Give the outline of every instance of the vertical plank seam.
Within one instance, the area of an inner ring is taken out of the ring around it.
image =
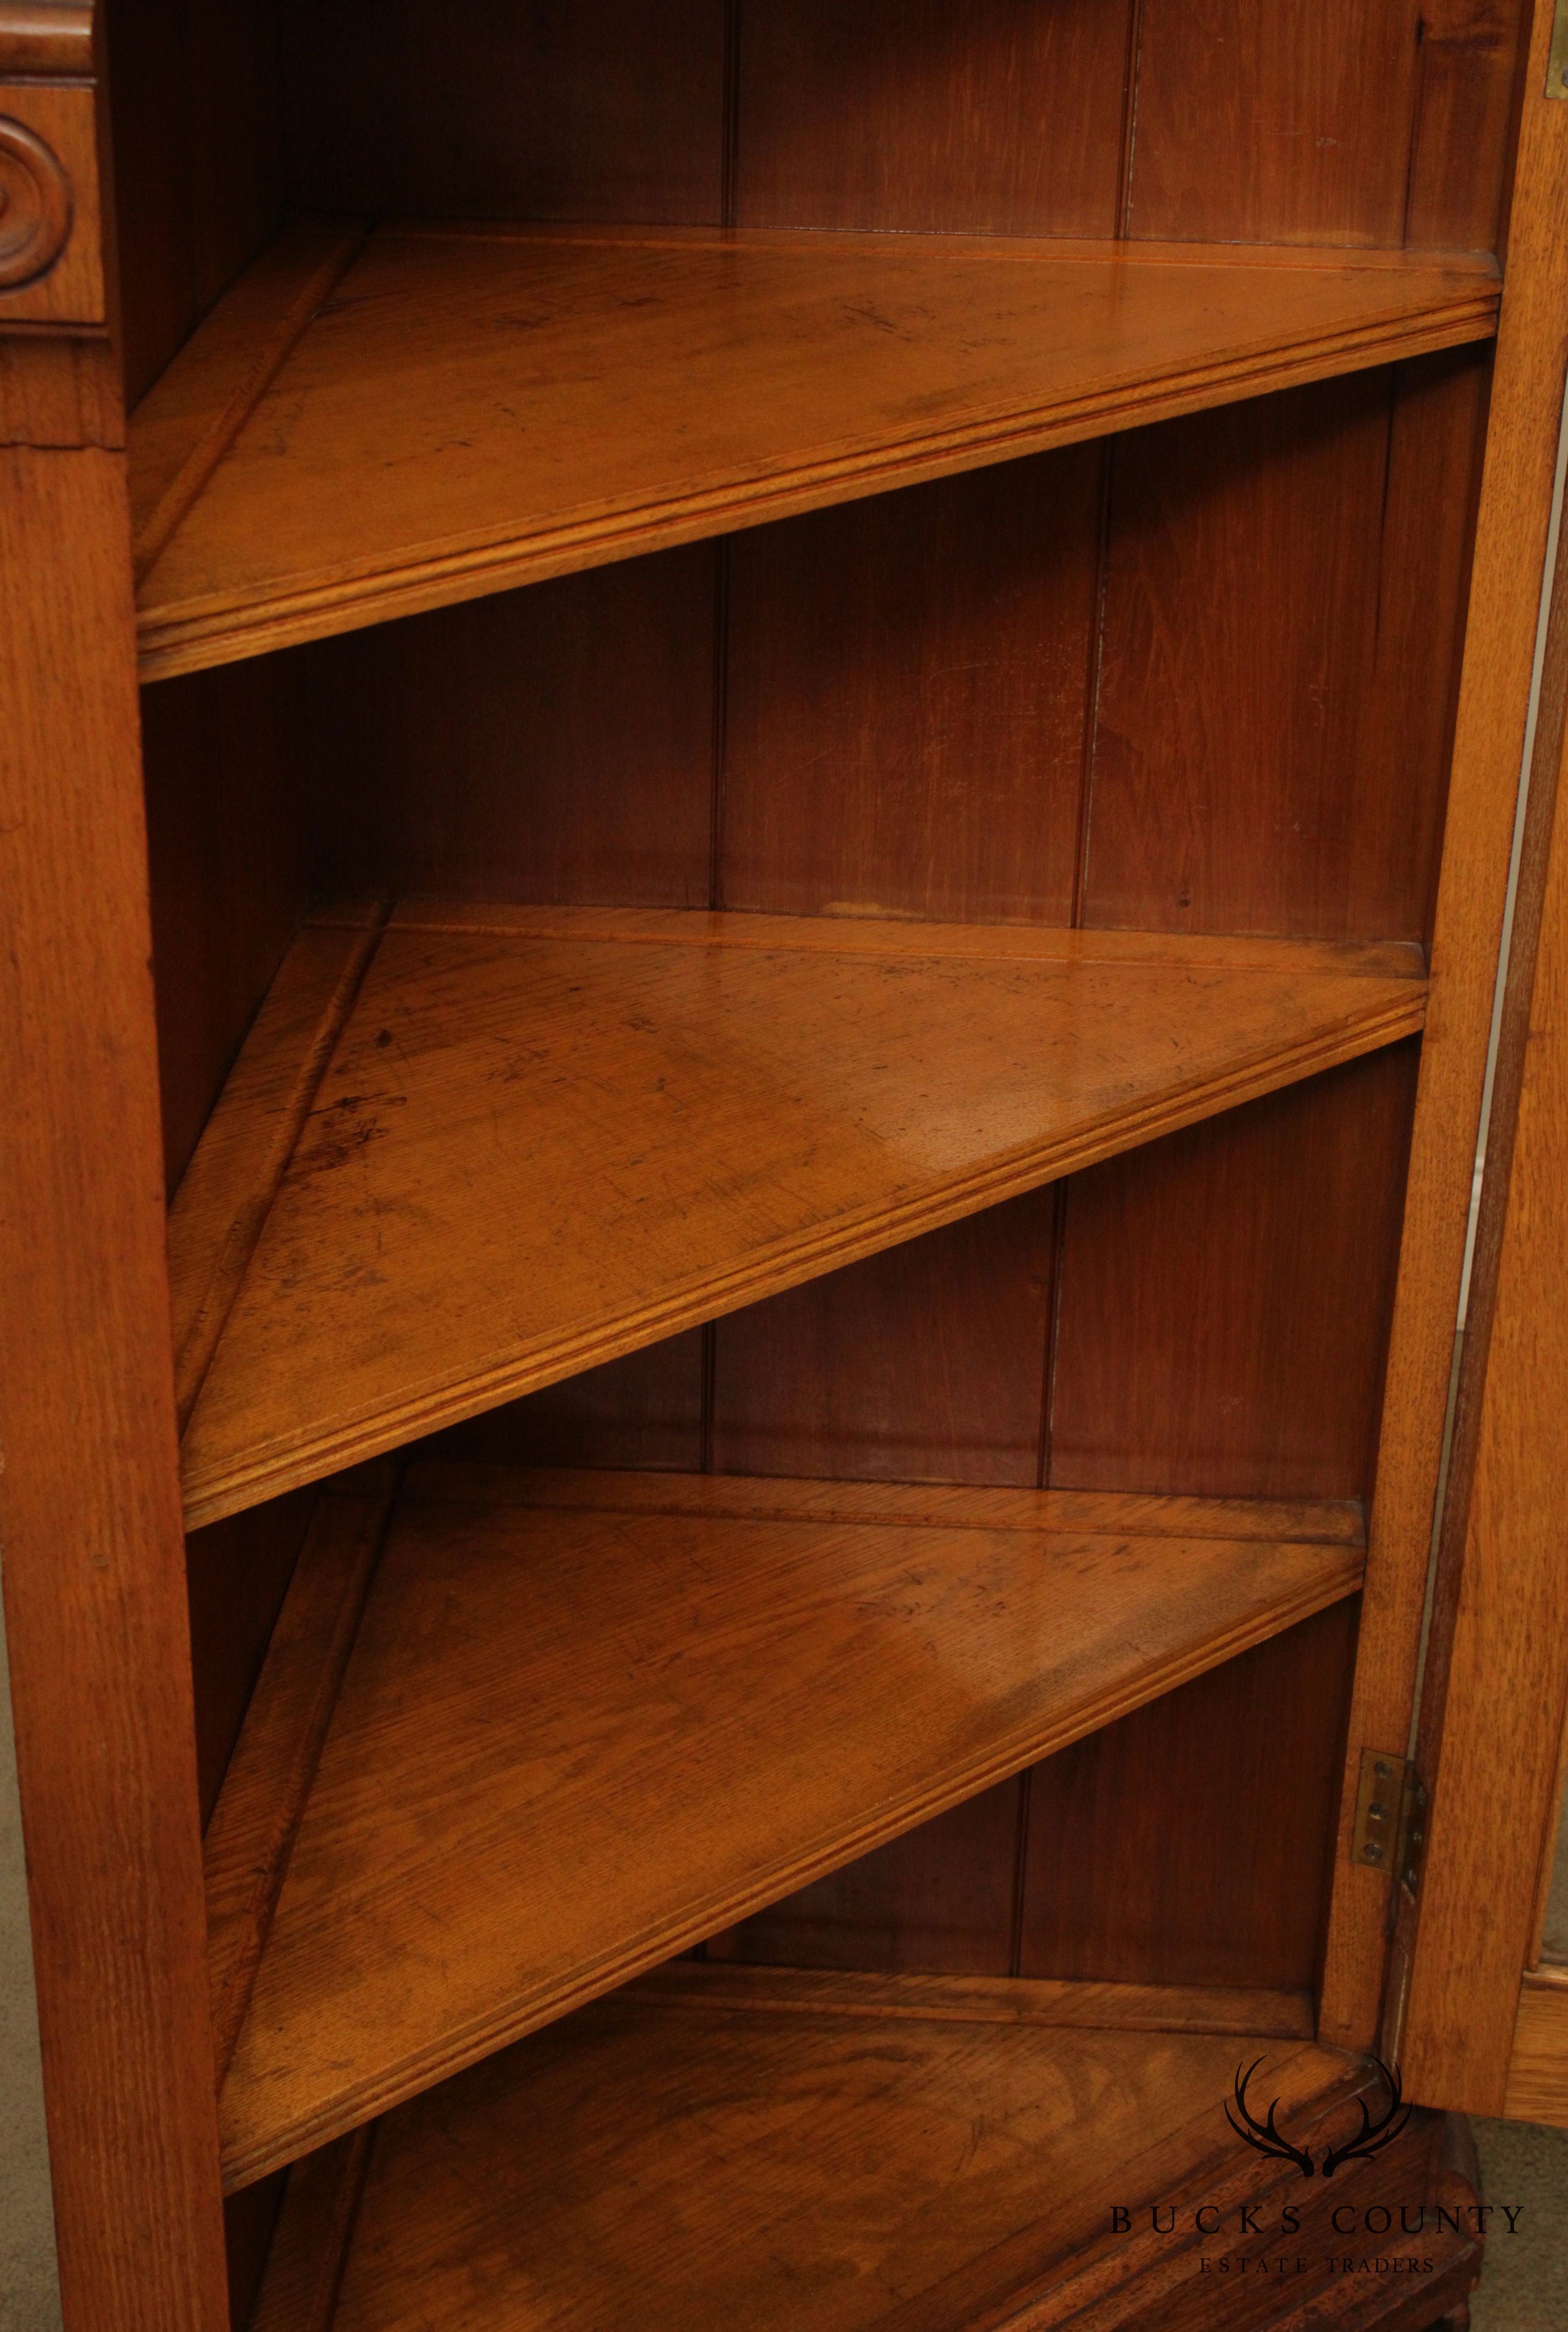
[[[1028,1849],[1033,1768],[1026,1768],[1018,1777],[1018,1802],[1015,1840],[1014,1878],[1009,1968],[1009,1976],[1016,1979],[1021,1976],[1026,1910]]]
[[[328,2243],[324,2249],[316,2296],[319,2308],[319,2332],[330,2332],[336,2318],[379,2126],[377,2121],[354,2131]]]
[[[714,546],[714,626],[711,750],[709,855],[707,904],[712,911],[722,910],[725,899],[724,862],[727,792],[732,562],[731,538],[720,537]]]
[[[1055,1185],[1051,1247],[1051,1276],[1042,1374],[1041,1410],[1036,1487],[1041,1491],[1050,1486],[1054,1458],[1054,1419],[1056,1373],[1060,1335],[1068,1199],[1071,1178],[1064,1178]]]
[[[1123,116],[1118,159],[1118,181],[1114,240],[1130,240],[1131,231],[1137,105],[1141,71],[1143,23],[1143,0],[1132,0],[1128,21]]]
[[[1082,738],[1070,928],[1082,930],[1086,896],[1099,713],[1103,683],[1103,661],[1107,616],[1110,552],[1117,439],[1111,437],[1102,444],[1091,622],[1085,674],[1084,730]]]
[[[699,1471],[706,1477],[714,1471],[714,1433],[716,1397],[717,1322],[708,1322],[700,1331],[700,1387]]]
[[[721,224],[725,230],[733,230],[738,224],[740,139],[740,51],[741,23],[741,0],[726,0],[723,31],[721,177]]]
[[[1429,55],[1423,0],[1418,0],[1415,31],[1417,51],[1414,93],[1407,149],[1407,158],[1401,220],[1401,247],[1409,248],[1410,215],[1427,92],[1427,63]]]

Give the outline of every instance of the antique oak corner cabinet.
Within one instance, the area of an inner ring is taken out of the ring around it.
[[[0,1066],[4,1075],[0,1524],[65,2332],[807,2332],[1460,2322],[1479,2256],[1412,1902],[1422,1821],[1411,1719],[1568,352],[1568,92],[1550,8],[1507,0],[0,0]],[[1380,2278],[1205,2271],[1270,2255],[1286,2202],[1451,2205]],[[1238,2063],[1296,2146],[1327,2146],[1376,2115],[1407,1999],[1422,2016],[1416,2112],[1391,2147],[1311,2186],[1225,2125]],[[1486,1909],[1444,1878],[1449,1937]]]

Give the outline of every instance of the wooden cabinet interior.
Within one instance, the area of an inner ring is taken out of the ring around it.
[[[582,2159],[613,2136],[624,2176],[731,2082],[809,2102],[830,2159],[886,2141],[914,2196],[957,2085],[1031,2133],[990,2201],[1002,2283],[937,2219],[920,2261],[818,2285],[805,2205],[769,2256],[748,2232],[759,2185],[800,2188],[789,2127],[667,2140],[712,2299],[662,2285],[647,2322],[806,2321],[951,2332],[1046,2276],[1054,2321],[1176,2323],[1151,2257],[1125,2288],[1078,2257],[1129,2149],[1127,2099],[1159,2136],[1140,2193],[1199,2174],[1241,2031],[1290,2040],[1293,2113],[1338,2111],[1345,2060],[1307,2043],[1343,1860],[1334,1851],[1445,823],[1515,139],[1546,22],[1510,0],[1422,14],[1410,0],[636,0],[522,10],[500,0],[247,0],[220,13],[117,0],[107,20],[163,1122],[235,2320],[276,2332],[470,2321],[483,2286],[507,2330],[638,2315],[651,2237],[639,2221],[604,2243]],[[502,2149],[502,2205],[554,2233],[532,2309],[490,2276],[497,2222],[472,2202]],[[1084,2150],[1073,2082],[1104,2117],[1075,2203],[1042,2236],[1030,2194]],[[858,2172],[837,2200],[846,2231],[895,2224],[888,2191]],[[1335,1980],[1336,2037],[1371,2041],[1376,1983]],[[572,2123],[559,2175],[521,2163],[536,2109]],[[710,1963],[581,2003],[688,1948]],[[880,2019],[910,2092],[876,2091]]]

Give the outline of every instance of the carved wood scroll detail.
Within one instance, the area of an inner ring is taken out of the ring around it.
[[[24,123],[0,112],[0,290],[21,286],[45,273],[58,259],[69,237],[72,219],[72,196],[69,182],[58,158],[42,138]]]
[[[102,326],[105,315],[100,231],[93,8],[86,0],[0,0],[0,332],[10,320],[91,330]]]

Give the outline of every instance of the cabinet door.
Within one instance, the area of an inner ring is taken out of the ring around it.
[[[1409,2094],[1448,2107],[1568,2125],[1568,1886],[1557,1852],[1568,1698],[1568,1517],[1563,1500],[1563,1450],[1568,1433],[1568,789],[1561,781],[1568,748],[1568,535],[1563,533],[1538,633],[1536,716],[1521,826],[1515,909],[1497,1028],[1493,1097],[1460,1365],[1414,1763],[1429,1791],[1425,1860],[1413,1895],[1401,1889],[1384,2050],[1399,2053]]]

